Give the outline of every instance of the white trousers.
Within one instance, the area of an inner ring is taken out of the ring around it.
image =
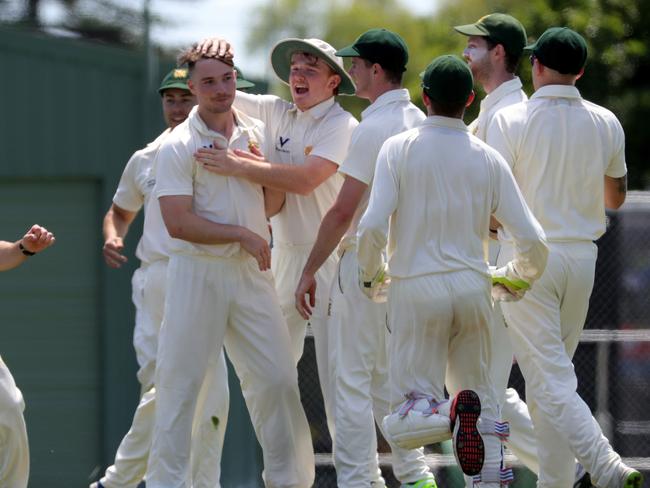
[[[389,323],[391,330],[390,361],[391,401],[393,410],[404,400],[404,394],[413,391],[430,394],[437,399],[444,399],[445,377],[449,393],[452,397],[461,390],[472,389],[478,394],[482,404],[481,416],[494,419],[499,417],[496,394],[489,372],[491,350],[491,310],[490,281],[488,277],[474,271],[466,271],[432,274],[406,279],[392,279],[388,297]],[[496,436],[486,435],[483,439],[485,447],[485,466],[500,466],[502,457],[500,441]],[[482,486],[499,486],[498,483],[483,483]]]
[[[331,344],[333,343],[327,323],[330,300],[330,291],[332,282],[336,273],[338,259],[334,252],[316,274],[317,287],[316,292],[316,304],[309,321],[304,320],[297,311],[295,307],[295,291],[301,276],[302,271],[311,251],[312,245],[300,246],[292,246],[276,243],[272,250],[272,270],[281,307],[289,332],[294,360],[297,365],[303,353],[306,328],[309,323],[313,332],[318,374],[323,397],[328,427],[331,437],[335,438],[335,427],[333,421],[333,400],[334,394],[332,380],[334,376],[335,364],[332,360]]]
[[[337,275],[332,284],[332,299],[331,316],[328,323],[334,338],[333,355],[336,364],[335,389],[335,415],[334,420],[336,432],[334,458],[337,475],[337,486],[344,488],[381,487],[384,483],[378,463],[375,421],[380,428],[383,417],[390,414],[390,390],[388,382],[388,344],[390,336],[387,327],[387,305],[373,302],[358,288],[358,262],[355,249],[348,249],[341,258]],[[422,450],[405,450],[391,444],[394,476],[402,483],[410,483],[432,476],[427,466]]]
[[[108,468],[100,483],[106,488],[136,488],[142,481],[146,472],[154,421],[156,393],[153,383],[159,332],[163,318],[167,272],[167,260],[160,260],[138,269],[133,278],[133,301],[136,308],[136,324],[134,332],[134,342],[138,361],[141,367],[137,374],[144,392],[136,409],[131,427],[119,445],[113,465]],[[212,356],[199,397],[192,432],[191,480],[193,488],[218,488],[220,484],[220,462],[228,415],[229,403],[228,376],[223,350]]]
[[[539,462],[538,487],[573,486],[575,475],[575,457],[590,474],[593,483],[598,486],[619,486],[624,467],[619,456],[612,449],[586,404],[577,393],[577,380],[572,362],[572,358],[577,347],[587,313],[590,294],[593,286],[597,248],[592,242],[551,243],[547,266],[542,276],[520,301],[501,304],[516,357],[526,382],[526,397],[535,429]],[[503,245],[499,261],[502,265],[513,257],[512,246]]]
[[[18,388],[8,368],[0,356],[0,488],[27,488],[29,473],[29,452],[26,428],[23,413],[25,406],[22,394]]]
[[[308,424],[300,402],[297,380],[297,371],[291,353],[290,341],[277,298],[271,273],[259,271],[256,261],[251,258],[214,259],[192,256],[174,255],[170,258],[164,320],[160,335],[156,376],[157,400],[154,431],[147,480],[148,488],[188,488],[192,421],[200,389],[212,354],[224,344],[242,385],[242,392],[251,416],[252,422],[263,451],[264,469],[263,476],[267,487],[306,488],[312,485],[314,478],[314,458]]]
[[[494,306],[492,316],[492,340],[490,374],[497,393],[497,397],[502,419],[510,424],[510,434],[506,442],[508,447],[526,467],[534,473],[538,473],[539,469],[535,436],[532,421],[526,403],[521,400],[516,390],[507,387],[512,367],[513,357],[513,349],[503,316],[500,303],[496,302]],[[489,263],[496,266],[501,247],[498,241],[489,239]],[[467,485],[471,488],[470,480]]]

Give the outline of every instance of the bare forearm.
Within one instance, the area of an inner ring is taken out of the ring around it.
[[[218,244],[224,244],[241,241],[244,231],[243,227],[235,225],[216,223],[197,215],[192,212],[186,212],[182,216],[166,217],[163,212],[163,217],[169,233],[172,237],[194,243],[211,245]]]
[[[128,232],[129,227],[135,216],[135,213],[125,211],[120,209],[116,209],[114,205],[112,205],[105,215],[103,223],[103,230],[104,240],[107,241],[111,240],[117,237],[123,239]]]
[[[5,271],[16,267],[23,263],[27,258],[28,256],[24,255],[20,249],[19,245],[20,241],[13,242],[4,241],[0,241],[0,271]]]
[[[305,265],[303,272],[309,274],[315,274],[336,248],[350,225],[353,214],[338,212],[336,208],[331,208],[323,219],[319,229],[316,242]]]
[[[318,185],[313,179],[306,167],[301,167],[287,164],[275,163],[271,163],[267,161],[250,161],[245,167],[243,176],[253,182],[275,190],[306,195],[312,192]]]

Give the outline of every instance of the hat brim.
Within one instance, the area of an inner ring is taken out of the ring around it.
[[[358,50],[353,47],[355,46],[351,45],[346,47],[345,47],[340,50],[338,50],[335,54],[340,57],[359,57],[361,56]]]
[[[531,51],[535,50],[537,46],[537,42],[530,44],[525,46],[523,49],[525,51]]]
[[[187,84],[186,83],[178,82],[175,82],[167,84],[164,86],[159,88],[159,93],[161,94],[165,91],[169,89],[179,89],[190,92],[190,90]]]
[[[251,88],[255,86],[255,84],[247,80],[243,79],[237,79],[236,82],[236,89],[240,89]]]
[[[271,65],[277,77],[285,83],[289,85],[289,77],[291,61],[291,55],[297,51],[306,52],[314,55],[326,62],[341,78],[341,82],[339,86],[339,94],[346,95],[354,95],[356,89],[354,83],[348,73],[324,52],[315,46],[301,39],[291,38],[278,42],[271,51]]]
[[[484,28],[476,24],[465,24],[467,25],[454,26],[453,29],[459,33],[468,36],[480,36],[484,37],[489,35],[488,31]]]

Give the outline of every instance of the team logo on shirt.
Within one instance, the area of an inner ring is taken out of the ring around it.
[[[304,148],[304,155],[307,156],[312,153],[313,147],[314,146],[309,145]]]
[[[147,180],[145,184],[147,188],[152,188],[154,187],[156,182],[155,178],[151,178]]]
[[[275,149],[278,151],[288,153],[290,152],[289,149],[284,147],[289,141],[290,139],[289,137],[285,138],[281,136],[279,136],[279,142],[275,144]]]

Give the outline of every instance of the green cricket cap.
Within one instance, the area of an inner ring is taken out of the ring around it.
[[[527,41],[526,31],[522,24],[515,18],[507,14],[497,13],[493,13],[480,18],[476,23],[457,26],[453,29],[462,34],[469,36],[478,36],[487,37],[498,44],[502,44],[505,50],[509,53],[517,57],[521,56]]]
[[[158,90],[161,96],[165,90],[174,88],[189,91],[189,88],[187,84],[188,78],[188,72],[187,68],[177,68],[173,69],[164,77]]]
[[[252,82],[247,80],[241,70],[235,65],[234,68],[235,69],[237,73],[236,84],[236,88],[239,89],[253,88],[256,85]]]
[[[376,28],[367,31],[357,38],[354,43],[336,52],[336,55],[340,57],[359,57],[380,65],[384,68],[399,72],[405,72],[409,57],[407,45],[400,35],[383,28]]]
[[[473,79],[471,71],[466,62],[457,56],[451,55],[444,55],[434,59],[420,75],[422,79],[421,85],[425,93],[433,100],[442,103],[463,103],[467,101],[473,89]]]
[[[525,49],[531,51],[541,64],[558,72],[564,74],[578,74],[585,65],[587,58],[587,45],[585,39],[578,33],[566,27],[553,27],[548,29],[540,36],[536,42],[525,47]]]
[[[326,42],[319,39],[307,39],[289,38],[279,42],[272,48],[271,55],[271,64],[275,73],[281,81],[289,85],[289,76],[291,64],[291,56],[297,52],[304,52],[309,53],[321,59],[332,68],[333,71],[341,77],[341,82],[339,86],[339,93],[343,95],[354,95],[356,89],[353,81],[344,68],[342,59],[336,56],[336,49]]]

